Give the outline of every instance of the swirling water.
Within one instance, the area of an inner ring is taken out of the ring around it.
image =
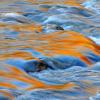
[[[100,100],[100,9],[99,4],[100,6],[100,0],[1,0],[0,5],[0,100]]]

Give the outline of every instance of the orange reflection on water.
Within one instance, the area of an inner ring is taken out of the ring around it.
[[[49,34],[32,34],[31,33],[30,38],[27,42],[31,45],[33,45],[30,47],[38,51],[47,56],[48,56],[52,57],[50,56],[63,55],[74,56],[79,58],[88,64],[90,64],[93,62],[89,61],[89,60],[85,55],[90,52],[92,52],[96,54],[96,55],[100,55],[100,47],[93,42],[92,40],[77,32],[71,31],[58,31],[60,32],[56,32]]]
[[[50,57],[59,55],[70,56],[78,57],[79,58],[83,61],[88,64],[92,64],[92,62],[85,56],[90,52],[91,52],[97,55],[100,55],[100,46],[98,46],[95,42],[81,34],[77,32],[71,31],[58,31],[60,32],[48,33],[50,34],[41,33],[41,34],[33,32],[34,33],[29,34],[25,34],[23,33],[19,34],[19,38],[15,40],[12,40],[0,41],[3,45],[4,43],[4,45],[0,47],[4,49],[5,49],[9,47],[9,49],[19,48],[21,49],[26,48],[30,48],[39,52],[46,56]],[[17,57],[22,58],[27,60],[30,59],[37,59],[37,58],[32,56],[31,53],[29,53],[22,51],[15,51],[11,53],[6,53],[1,56],[1,59],[6,58],[13,57],[19,58]],[[13,44],[15,46],[10,46]],[[5,45],[6,44],[8,45]]]
[[[72,6],[76,6],[82,8],[84,7],[77,1],[79,0],[46,0],[48,1],[44,0],[25,0],[34,4],[62,4]]]
[[[3,61],[3,59],[14,58],[20,58],[25,60],[29,60],[33,59],[40,60],[37,58],[32,56],[32,54],[28,52],[21,51],[17,51],[13,53],[4,54],[0,56]]]
[[[9,49],[19,48],[21,49],[26,48],[30,48],[39,52],[45,55],[45,56],[52,57],[57,55],[72,56],[80,58],[80,59],[88,64],[92,64],[92,63],[86,56],[90,51],[97,55],[100,55],[100,47],[93,42],[92,40],[77,32],[71,31],[58,31],[60,32],[47,33],[49,34],[43,33],[38,33],[32,32],[29,34],[24,33],[20,33],[18,39],[14,40],[9,40],[9,39],[5,41],[1,40],[0,43],[2,44],[1,48],[4,50],[8,49],[8,45],[9,47]],[[28,75],[28,74],[21,70],[15,67],[11,67],[7,65],[5,66],[10,69],[9,70],[9,72],[0,70],[0,78],[4,78],[1,83],[0,86],[1,87],[9,88],[13,89],[29,91],[35,89],[39,89],[56,90],[65,90],[74,87],[78,86],[72,82],[67,83],[62,85],[50,85],[43,82],[35,78]],[[32,54],[28,52],[26,52],[22,50],[15,50],[12,52],[7,52],[1,55],[0,56],[0,60],[2,60],[12,58],[21,58],[27,60],[33,59],[40,60],[37,58],[32,56]],[[22,88],[15,85],[10,82],[12,81],[19,81],[32,85],[26,88]],[[13,95],[8,93],[8,95],[5,91],[1,91],[2,94],[3,92],[5,96],[7,96]],[[86,91],[90,92],[90,88],[87,88]],[[5,79],[9,79],[7,82],[6,84]],[[13,42],[14,46],[10,46]],[[20,29],[17,29],[17,31],[20,31]],[[31,31],[33,30],[28,29]],[[12,28],[14,27],[9,27]],[[21,44],[23,45],[20,45]],[[13,96],[12,97],[13,99]]]
[[[10,93],[4,90],[0,90],[0,94],[3,94],[6,98],[7,96],[10,100],[14,100],[14,96]]]
[[[64,90],[65,88],[65,90],[73,87],[76,86],[75,84],[71,82],[72,83],[68,83],[61,85],[52,85],[46,84],[39,80],[35,78],[30,76],[26,73],[16,68],[17,67],[7,66],[9,67],[11,72],[7,73],[9,72],[0,71],[0,77],[5,78],[3,79],[9,78],[8,82],[7,80],[8,83],[4,82],[0,82],[0,87],[11,88],[9,89],[23,90],[27,91],[36,89],[40,89],[55,90]],[[12,84],[11,84],[9,80],[16,81],[16,80],[27,83],[27,84],[32,85],[30,87],[26,88],[21,88],[16,86]],[[12,94],[9,93],[3,90],[0,90],[0,93],[2,93],[6,96],[10,96],[11,94],[11,98],[13,98]]]
[[[20,32],[24,31],[25,33],[25,31],[32,32],[37,31],[38,32],[42,32],[42,26],[40,25],[36,25],[32,23],[33,24],[23,24],[25,25],[21,24],[16,24],[18,25],[14,24],[13,25],[11,24],[0,23],[0,29],[2,29],[6,28],[11,29],[15,31]]]

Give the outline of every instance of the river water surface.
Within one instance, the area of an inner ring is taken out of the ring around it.
[[[100,0],[0,0],[0,100],[100,100]]]

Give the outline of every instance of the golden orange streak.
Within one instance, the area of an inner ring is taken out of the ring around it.
[[[33,55],[29,52],[19,51],[17,51],[13,53],[3,54],[0,56],[1,59],[16,58],[21,58],[25,60],[29,60],[34,59],[40,61],[38,58],[31,56]]]
[[[71,31],[58,31],[60,32],[56,32],[47,34],[36,34],[38,33],[27,34],[19,35],[22,41],[26,36],[28,38],[25,40],[26,44],[21,47],[20,46],[19,44],[18,47],[21,48],[31,48],[47,56],[48,56],[52,57],[50,56],[61,55],[65,55],[74,56],[79,58],[88,64],[92,64],[92,62],[90,62],[88,58],[84,56],[88,53],[91,52],[92,52],[97,55],[100,55],[100,46],[96,45],[92,40],[77,32]],[[2,54],[0,58],[2,59],[6,59],[11,57],[13,58],[17,57],[15,58],[21,58],[27,60],[31,59],[35,59],[39,61],[39,59],[35,57],[32,56],[31,53],[22,51],[16,51],[16,52],[9,54],[5,54],[3,56]],[[18,42],[24,42],[19,40],[15,41],[15,45]],[[9,44],[9,41],[6,42],[8,42]],[[29,46],[26,46],[27,45]],[[11,41],[12,42],[11,40],[10,43]]]
[[[15,89],[17,89],[17,86],[13,85],[9,83],[4,82],[0,82],[0,87],[5,87]]]
[[[100,46],[96,45],[95,48],[97,48],[100,52]]]
[[[75,44],[70,44],[74,47],[80,48],[80,46],[82,47],[83,45],[84,48],[88,48],[92,50],[92,52],[93,52],[98,55],[100,55],[100,51],[99,51],[98,47],[95,46],[87,43],[83,44],[80,42]],[[80,49],[80,50],[81,50],[82,49]]]
[[[15,74],[10,73],[12,74],[3,72],[0,71],[0,77],[4,77],[9,78],[16,80],[17,80],[31,84],[38,85],[39,86],[44,85],[44,83],[39,81],[38,79],[37,81],[37,79],[24,76],[18,76],[15,72]]]
[[[46,0],[41,1],[37,0],[25,0],[34,4],[62,4],[66,5],[75,6],[82,8],[84,7],[76,0],[57,0],[53,1],[55,0],[51,0],[45,1]]]
[[[98,55],[100,55],[100,47],[97,46],[92,40],[87,38],[83,35],[79,33],[71,31],[59,31],[61,32],[57,32],[49,34],[44,35],[44,34],[39,36],[39,37],[35,34],[33,34],[34,40],[32,41],[30,40],[28,41],[30,45],[32,42],[33,46],[32,48],[38,51],[47,56],[62,55],[68,55],[78,57],[82,59],[80,60],[82,60],[88,64],[93,64],[88,60],[89,59],[82,54],[86,53],[85,54],[91,51]],[[36,42],[33,41],[36,40],[40,40]]]
[[[64,41],[64,43],[62,42],[61,45],[53,44],[53,43],[51,43],[51,47],[54,47],[55,46],[55,47],[59,47],[60,48],[62,45],[63,47],[67,48],[66,50],[68,50],[68,49],[73,49],[73,50],[75,49],[80,52],[84,51],[85,49],[89,48],[90,50],[92,50],[92,52],[94,52],[95,54],[100,55],[100,51],[99,51],[99,48],[97,47],[94,44],[93,45],[89,43],[85,43],[81,41],[69,41],[69,40],[68,41],[66,40],[66,42]],[[68,45],[67,43],[69,43]],[[67,45],[66,47],[65,45]],[[66,44],[65,44],[66,43]],[[52,44],[53,44],[53,45]],[[79,50],[78,50],[79,49]]]
[[[34,32],[34,31],[41,32],[42,32],[42,26],[40,25],[28,24],[30,25],[19,25],[11,26],[12,30],[13,28],[14,30],[19,32],[24,30]]]
[[[42,32],[42,26],[40,25],[31,24],[19,25],[14,25],[8,24],[0,23],[0,28],[10,28],[14,30],[15,31],[19,32],[23,32],[23,30],[26,31],[30,31],[28,32],[32,31],[31,32],[37,31],[38,32]]]
[[[68,84],[60,85],[47,85],[34,87],[33,86],[29,88],[25,89],[29,91],[30,90],[36,89],[40,89],[53,90],[65,90],[73,87],[76,86],[74,83],[66,83]]]
[[[0,90],[0,94],[1,93],[5,96],[9,97],[10,100],[14,100],[14,96],[10,93],[4,90]]]
[[[93,64],[90,62],[87,57],[84,56],[84,55],[81,54],[82,54],[76,51],[76,52],[72,50],[67,50],[67,52],[65,50],[63,51],[63,50],[60,50],[60,52],[59,51],[57,53],[60,53],[61,54],[63,52],[63,54],[65,54],[65,55],[74,56],[80,58],[82,61],[86,62],[87,64]],[[64,52],[65,52],[65,53]]]
[[[21,76],[26,76],[24,78],[20,78],[22,77],[18,78],[16,77],[14,78],[19,80],[33,85],[31,88],[27,88],[26,90],[37,89],[37,88],[44,89],[50,89],[57,90],[68,89],[76,85],[73,83],[69,83],[62,85],[48,85],[32,77],[31,77],[27,74],[22,71],[21,74],[22,72]],[[20,69],[15,68],[18,70]],[[17,73],[16,71],[15,73]],[[11,78],[12,78],[12,77],[11,76]],[[23,79],[24,79],[24,80],[23,81]]]
[[[70,82],[71,83],[69,83],[62,85],[48,85],[43,88],[46,89],[49,90],[47,89],[54,90],[65,90],[73,87],[76,86],[75,84]]]
[[[22,71],[22,72],[17,71],[20,73],[17,73],[16,69],[13,73],[9,73],[1,71],[0,72],[0,77],[8,78],[20,81],[27,83],[31,85],[32,85],[32,86],[24,90],[40,89],[50,89],[57,90],[68,89],[76,85],[73,83],[69,83],[62,85],[48,85],[30,76]],[[12,83],[6,83],[2,82],[1,85],[1,86],[10,88],[19,89],[13,85],[10,84]],[[15,68],[18,70],[20,69]]]
[[[25,74],[25,73],[15,67],[10,67],[12,68],[9,68],[11,72],[11,73],[15,74],[16,72],[17,75],[21,75]]]

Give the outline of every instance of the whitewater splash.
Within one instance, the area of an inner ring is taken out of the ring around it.
[[[0,3],[5,6],[1,6],[0,12],[0,100],[42,100],[84,100],[99,100],[100,96],[99,91],[100,93],[100,47],[99,42],[100,36],[99,9],[98,5],[100,2],[97,0],[70,0],[72,1],[66,0],[54,0],[56,1],[50,0],[47,1],[43,0],[20,0],[22,1],[13,0],[12,2],[8,0],[6,1],[4,0]]]

